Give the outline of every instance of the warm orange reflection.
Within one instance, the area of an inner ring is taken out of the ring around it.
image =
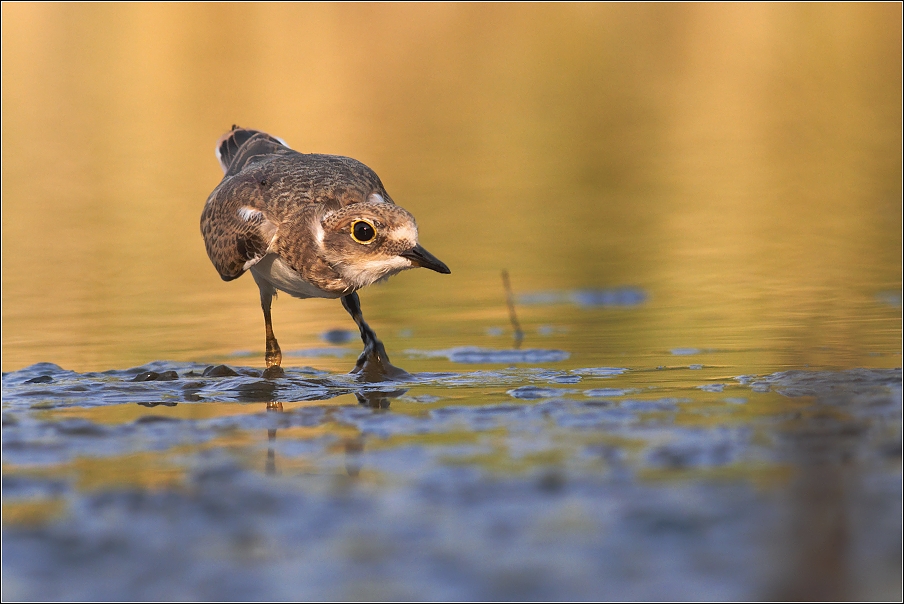
[[[67,463],[50,466],[39,465],[15,466],[4,464],[3,473],[9,475],[20,474],[47,477],[73,477],[75,486],[81,490],[113,489],[127,487],[154,490],[181,487],[185,482],[187,470],[171,459],[173,451],[160,452],[156,451],[142,451],[111,457],[78,457]]]
[[[66,512],[66,501],[61,499],[37,499],[22,501],[2,502],[2,523],[6,526],[12,525],[41,526],[59,518]]]
[[[191,402],[180,403],[170,406],[162,405],[150,407],[133,403],[128,403],[98,407],[83,407],[61,408],[38,412],[38,418],[45,420],[53,420],[58,421],[75,418],[85,419],[97,424],[110,425],[129,423],[147,416],[161,416],[176,419],[203,420],[208,419],[261,413],[270,403]],[[327,407],[358,404],[354,395],[349,394],[322,401],[289,402],[279,403],[285,411],[306,407]]]

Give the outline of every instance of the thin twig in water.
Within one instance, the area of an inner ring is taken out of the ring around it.
[[[513,327],[515,340],[514,345],[514,349],[519,349],[523,339],[524,335],[516,314],[514,302],[514,298],[510,284],[508,272],[504,269],[502,272],[502,277],[504,288],[506,292],[507,302],[510,319]]]

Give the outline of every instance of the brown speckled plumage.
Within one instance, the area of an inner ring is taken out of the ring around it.
[[[313,252],[311,239],[296,232],[311,224],[316,217],[351,204],[365,202],[367,195],[373,192],[381,194],[387,203],[392,203],[379,178],[370,168],[352,158],[318,154],[302,154],[287,148],[264,133],[256,133],[237,148],[233,141],[236,132],[244,133],[249,131],[238,129],[220,145],[221,156],[228,167],[223,179],[207,199],[201,220],[201,229],[209,257],[224,280],[229,281],[242,275],[245,263],[266,252],[275,227],[277,236],[276,253],[312,283],[328,292],[351,293],[338,274]],[[242,220],[238,213],[241,207],[249,207],[263,212],[259,219],[251,221]]]
[[[267,365],[278,367],[281,357],[270,327],[269,310],[271,298],[279,288],[297,297],[343,297],[343,303],[361,327],[366,349],[358,366],[359,371],[366,356],[379,342],[360,316],[355,290],[408,268],[423,266],[447,274],[448,268],[417,244],[417,225],[412,215],[394,203],[375,172],[362,163],[349,157],[299,153],[289,148],[283,141],[266,133],[235,127],[217,142],[217,155],[225,176],[206,201],[201,218],[201,229],[208,255],[223,280],[231,281],[251,269],[259,286],[267,331]],[[369,241],[360,241],[351,235],[357,223],[364,221],[376,230]]]

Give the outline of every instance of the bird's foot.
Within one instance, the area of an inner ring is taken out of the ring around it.
[[[350,373],[356,375],[359,380],[369,382],[378,382],[390,380],[403,380],[411,377],[408,372],[391,364],[382,341],[374,340],[365,346],[364,350],[356,362],[356,366]]]
[[[280,348],[275,338],[268,332],[266,343],[265,362],[266,368],[261,376],[266,379],[280,378],[285,376],[284,372],[280,365],[281,365],[282,356]],[[269,322],[267,324],[268,331],[270,329]]]
[[[278,365],[274,365],[266,368],[263,372],[262,377],[266,379],[272,379],[285,377],[285,373],[282,368]]]
[[[280,367],[282,358],[281,351],[274,338],[272,341],[268,340],[265,355],[265,363],[267,368],[275,367]]]

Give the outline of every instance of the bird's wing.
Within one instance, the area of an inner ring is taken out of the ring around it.
[[[219,187],[212,193],[205,206],[201,219],[201,229],[209,257],[223,280],[229,281],[237,278],[266,255],[275,242],[279,225],[267,216],[264,210],[258,208],[253,195],[243,195],[243,187]]]
[[[242,170],[252,157],[283,153],[292,149],[280,138],[255,130],[241,128],[234,125],[232,130],[223,135],[217,142],[215,152],[217,158],[226,176],[235,174]]]
[[[252,174],[240,174],[252,159],[294,153],[283,140],[260,131],[234,127],[217,141],[215,152],[224,174],[224,179],[207,200],[201,219],[201,229],[209,257],[222,278],[227,281],[237,278],[264,257],[275,240],[278,227],[278,223],[267,215],[260,189]]]

